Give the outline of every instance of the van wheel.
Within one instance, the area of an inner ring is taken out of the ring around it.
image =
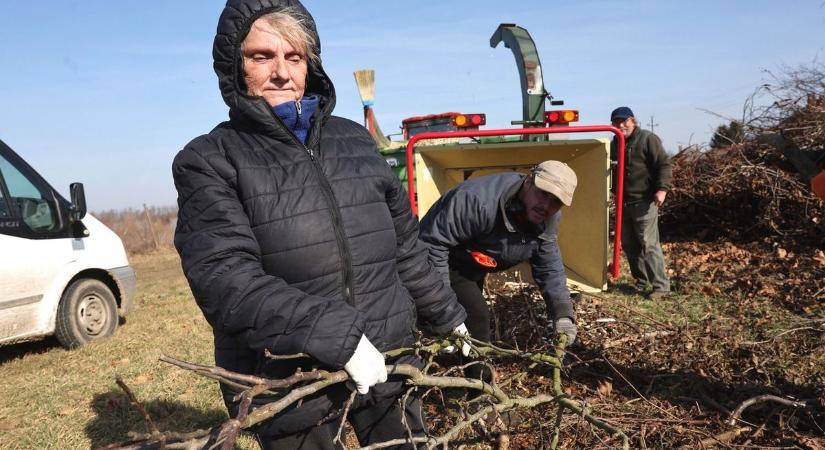
[[[64,293],[62,297],[57,311],[56,324],[56,336],[61,345],[67,348],[76,348],[97,339],[112,335],[118,324],[117,306],[113,293],[103,282],[95,279],[81,279],[72,283]]]

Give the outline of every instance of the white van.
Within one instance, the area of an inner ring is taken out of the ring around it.
[[[73,348],[112,334],[118,326],[120,316],[124,316],[132,309],[136,280],[134,271],[129,265],[122,241],[114,232],[86,212],[85,198],[82,184],[74,183],[70,186],[71,202],[66,200],[20,157],[0,140],[0,345],[32,340],[54,334],[64,347]]]

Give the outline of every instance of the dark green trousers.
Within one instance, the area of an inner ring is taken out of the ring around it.
[[[659,238],[658,219],[658,208],[654,202],[644,200],[633,203],[626,203],[623,210],[621,242],[632,274],[639,287],[652,286],[653,291],[670,292],[670,282],[666,275],[664,257]]]

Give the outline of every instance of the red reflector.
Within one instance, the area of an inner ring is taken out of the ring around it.
[[[545,113],[545,122],[551,124],[565,124],[579,120],[579,114],[577,110],[556,110],[554,111],[549,111]]]
[[[497,266],[497,262],[491,257],[487,255],[477,251],[471,251],[471,255],[478,264],[484,267],[493,268]]]
[[[460,128],[477,127],[486,123],[486,114],[455,114],[452,119],[452,124],[457,127]]]

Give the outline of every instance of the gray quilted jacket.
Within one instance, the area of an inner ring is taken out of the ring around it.
[[[557,238],[561,212],[557,212],[547,223],[529,230],[520,229],[511,221],[508,212],[509,206],[513,205],[525,176],[510,172],[474,178],[466,181],[444,194],[428,211],[421,221],[420,239],[428,244],[432,262],[445,280],[449,280],[448,274],[450,268],[457,270],[471,279],[481,279],[486,273],[506,270],[522,262],[530,261],[534,278],[554,319],[565,317],[576,319],[566,282],[566,276]],[[479,265],[471,255],[474,250],[492,257],[496,262],[496,267],[490,268]]]

